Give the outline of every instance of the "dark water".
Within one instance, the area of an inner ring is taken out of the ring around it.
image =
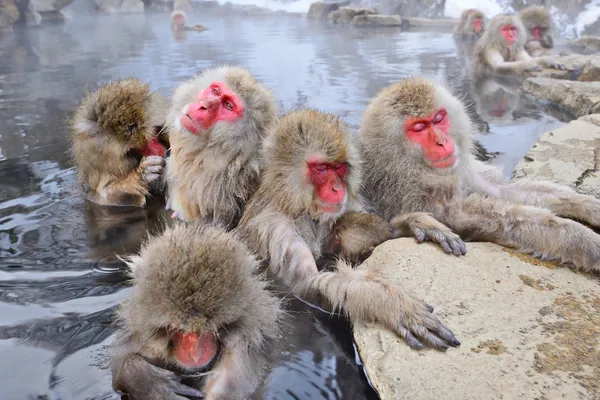
[[[479,139],[491,151],[503,152],[493,161],[504,167],[507,175],[540,134],[561,124],[532,102],[519,96],[518,91],[494,82],[472,86],[449,33],[364,30],[308,23],[304,18],[275,16],[270,18],[228,17],[207,14],[190,16],[190,20],[210,27],[210,31],[189,34],[181,41],[174,40],[168,26],[168,14],[86,17],[59,25],[1,33],[0,44],[0,399],[118,399],[111,389],[109,372],[104,368],[106,346],[111,342],[113,309],[129,293],[116,255],[137,250],[145,231],[159,229],[162,203],[147,211],[100,208],[84,201],[67,156],[68,144],[65,121],[87,89],[94,89],[98,82],[134,75],[150,83],[152,88],[168,95],[178,82],[215,63],[240,63],[275,91],[283,110],[308,105],[338,114],[355,127],[365,104],[381,87],[401,77],[423,74],[447,84],[464,97],[482,134]],[[284,361],[274,366],[263,392],[268,399],[366,399],[368,391],[355,362],[344,324],[294,303],[296,319]]]

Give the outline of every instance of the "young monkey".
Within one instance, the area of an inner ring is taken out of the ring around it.
[[[538,58],[532,58],[527,52],[524,47],[526,40],[527,34],[523,25],[518,17],[513,15],[496,15],[490,22],[482,37],[476,43],[472,58],[474,79],[478,79],[491,74],[522,74],[526,72],[541,71],[542,67],[559,69],[563,70],[567,68],[550,57]]]
[[[132,257],[128,262],[133,280],[132,294],[119,308],[119,321],[122,327],[116,346],[112,368],[114,389],[128,393],[132,400],[165,400],[186,399],[182,396],[200,397],[209,400],[247,400],[255,390],[266,372],[269,344],[279,335],[280,300],[266,289],[267,283],[257,272],[258,262],[236,235],[218,227],[205,224],[190,225],[180,222],[146,243],[139,254]],[[184,385],[180,380],[187,377],[193,380],[192,387]]]
[[[480,10],[472,8],[473,9],[467,9],[463,11],[455,28],[453,33],[456,38],[475,39],[480,38],[485,30],[485,15]]]
[[[168,137],[163,127],[168,107],[166,100],[156,93],[151,93],[148,85],[134,78],[108,82],[85,97],[73,115],[70,123],[72,143],[72,157],[80,178],[83,182],[90,200],[103,205],[118,205],[145,206],[147,196],[158,189],[158,185],[162,180],[165,152],[168,147]]]
[[[203,26],[204,25],[196,24],[191,26],[187,25],[187,17],[186,13],[182,10],[176,10],[171,13],[170,18],[171,24],[171,28],[174,33],[180,32],[188,30],[202,32],[209,29]]]
[[[519,16],[526,31],[527,37],[525,45],[525,49],[531,57],[549,56],[553,55],[554,42],[552,35],[552,21],[549,12],[546,8],[539,6],[532,6],[524,9],[519,12]]]
[[[487,241],[515,248],[522,252],[536,255],[543,259],[555,259],[588,271],[600,271],[600,236],[591,229],[566,217],[582,221],[596,228],[600,227],[600,200],[590,196],[579,194],[568,188],[542,181],[518,180],[506,183],[498,169],[473,160],[471,153],[473,127],[463,104],[446,89],[423,78],[412,78],[400,81],[382,90],[371,102],[365,112],[358,137],[365,163],[365,193],[374,193],[372,200],[377,211],[387,216],[419,212],[430,214],[455,231],[466,240]]]
[[[424,342],[443,350],[460,344],[451,332],[432,314],[432,309],[400,286],[381,277],[375,267],[367,271],[355,270],[343,260],[336,264],[333,271],[319,271],[315,260],[320,258],[325,239],[331,234],[332,227],[345,212],[362,212],[363,208],[358,191],[360,187],[360,160],[346,125],[336,117],[310,109],[291,112],[282,117],[266,139],[263,148],[263,172],[259,188],[247,205],[237,228],[256,253],[281,280],[298,296],[323,299],[333,308],[347,314],[351,322],[378,322],[404,338],[411,347],[422,348]]]
[[[173,216],[188,221],[203,219],[211,221],[215,220],[230,228],[236,225],[245,204],[258,187],[260,166],[259,151],[263,138],[276,119],[276,107],[272,93],[264,87],[247,71],[239,67],[223,66],[203,71],[200,75],[184,83],[177,88],[173,96],[173,104],[167,119],[171,143],[171,155],[167,162],[167,179],[169,186],[169,205],[174,211]]]

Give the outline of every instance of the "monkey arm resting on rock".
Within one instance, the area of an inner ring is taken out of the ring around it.
[[[352,322],[378,322],[404,338],[411,347],[421,348],[425,342],[439,349],[460,345],[452,333],[432,313],[432,309],[398,285],[383,279],[374,267],[364,271],[354,269],[343,261],[339,261],[332,272],[319,272],[315,260],[320,257],[324,242],[336,221],[347,211],[363,211],[358,194],[360,175],[358,154],[351,142],[347,127],[337,117],[312,110],[303,110],[290,113],[280,119],[274,131],[268,136],[263,149],[264,169],[260,187],[246,207],[238,228],[255,251],[295,294],[304,297],[321,296],[334,309],[339,309],[349,317]]]

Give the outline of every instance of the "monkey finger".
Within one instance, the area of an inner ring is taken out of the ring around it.
[[[411,348],[418,350],[422,349],[424,347],[423,343],[418,340],[402,323],[400,323],[397,328],[397,332],[407,343]]]
[[[198,390],[183,384],[181,383],[175,382],[171,385],[171,390],[172,388],[173,392],[179,395],[185,396],[189,398],[198,399],[203,399],[204,395]]]
[[[429,327],[430,331],[434,332],[437,336],[443,340],[448,344],[453,347],[457,347],[461,345],[460,340],[456,339],[452,331],[446,327],[436,318],[435,326]]]
[[[428,304],[424,303],[425,306],[430,313],[432,313],[434,311],[434,307]]]
[[[159,165],[153,165],[145,167],[145,171],[148,173],[158,174],[162,174],[164,170],[164,167]]]
[[[449,345],[426,328],[422,326],[417,326],[412,330],[429,345],[439,350],[446,351],[449,347]]]
[[[164,158],[159,156],[146,156],[142,162],[144,166],[149,165],[163,166],[163,168],[166,164],[166,163]]]
[[[425,241],[428,237],[427,235],[422,229],[418,228],[411,228],[413,235],[418,243],[421,243]]]
[[[444,252],[448,254],[454,253],[450,245],[447,240],[442,240],[438,242],[441,246]]]
[[[466,248],[461,238],[451,239],[450,244],[454,255],[459,256],[466,254]]]

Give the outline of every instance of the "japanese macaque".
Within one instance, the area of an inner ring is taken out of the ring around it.
[[[238,67],[223,66],[209,69],[178,87],[173,95],[173,105],[167,119],[170,133],[171,151],[167,167],[167,178],[169,185],[169,207],[174,210],[173,216],[188,221],[200,219],[219,222],[231,228],[236,225],[245,204],[258,187],[260,163],[260,149],[264,136],[276,119],[276,106],[272,93],[264,87],[247,71]]]
[[[376,246],[388,240],[393,238],[393,230],[390,223],[380,218],[375,214],[363,212],[347,212],[337,219],[325,241],[321,256],[317,262],[317,266],[321,269],[326,265],[331,263],[340,258],[354,266],[358,265],[368,258]]]
[[[519,12],[519,17],[527,33],[527,37],[525,45],[525,49],[531,57],[549,56],[553,54],[554,43],[552,35],[552,20],[547,9],[541,6],[532,6],[524,9]]]
[[[481,37],[485,29],[485,15],[480,10],[474,9],[468,9],[463,11],[454,30],[454,36],[458,38],[464,38],[473,39]]]
[[[128,260],[133,281],[132,294],[119,308],[119,321],[122,326],[115,348],[115,355],[112,366],[113,388],[128,393],[133,400],[183,399],[187,396],[208,399],[246,400],[255,391],[266,371],[270,345],[279,335],[280,300],[267,289],[267,283],[258,271],[259,262],[235,234],[208,224],[188,224],[180,222],[148,241],[139,253]],[[181,378],[192,378],[192,387],[181,384]]]
[[[90,200],[103,205],[114,205],[145,206],[148,195],[160,191],[165,163],[164,157],[168,146],[168,136],[163,128],[168,107],[167,101],[156,93],[150,92],[148,85],[134,78],[108,82],[85,97],[75,112],[70,122],[72,141],[72,157]]]
[[[532,58],[524,48],[527,34],[519,18],[512,15],[496,15],[490,22],[486,30],[475,46],[472,57],[474,78],[478,79],[490,74],[522,74],[529,72],[541,71],[542,67],[559,69],[563,70],[567,68],[550,57]]]
[[[187,17],[186,13],[182,10],[177,10],[173,11],[170,17],[171,23],[171,28],[173,32],[179,32],[187,30],[194,31],[198,31],[200,32],[209,29],[203,26],[204,25],[197,24],[190,26],[187,25]]]
[[[600,227],[600,200],[590,196],[579,194],[568,188],[542,181],[525,180],[505,181],[499,169],[476,161],[471,155],[472,126],[463,104],[446,89],[423,78],[411,78],[396,83],[382,90],[371,102],[365,112],[358,136],[364,159],[365,193],[376,193],[371,199],[377,211],[387,217],[417,212],[428,213],[446,225],[466,240],[487,241],[514,248],[525,253],[531,253],[543,259],[554,259],[587,270],[600,271],[600,236],[591,229],[568,218],[578,220],[595,227]]]
[[[443,350],[459,344],[452,333],[432,313],[432,309],[400,286],[381,277],[374,266],[367,271],[355,270],[343,260],[337,262],[333,271],[319,272],[315,259],[319,259],[326,237],[331,234],[332,227],[345,212],[362,212],[363,208],[358,192],[360,185],[360,161],[346,125],[335,116],[312,110],[300,110],[284,115],[267,137],[263,147],[263,169],[260,187],[245,208],[238,229],[254,251],[268,266],[295,294],[308,300],[317,299],[348,316],[351,322],[378,322],[399,335],[413,348],[422,348],[424,342]]]

